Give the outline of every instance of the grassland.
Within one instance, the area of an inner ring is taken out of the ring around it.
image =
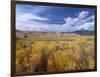
[[[20,34],[19,32],[16,37],[16,72],[17,74],[22,73],[27,73],[44,72],[51,72],[68,71],[73,71],[90,69],[94,69],[95,65],[95,50],[94,39],[95,39],[93,35],[88,36],[86,35],[69,34],[45,33],[39,34],[41,33],[26,33]]]

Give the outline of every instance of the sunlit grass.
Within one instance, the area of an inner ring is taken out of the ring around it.
[[[30,42],[24,43],[24,38],[18,39],[16,41],[16,73],[20,73],[25,72],[27,73],[32,72],[45,72],[60,71],[64,71],[79,70],[90,69],[94,69],[95,65],[95,55],[94,37],[92,36],[72,36],[68,37],[65,38],[63,37],[57,38],[52,38],[52,41],[51,38],[40,38],[44,40],[38,40],[36,37],[35,39],[31,37],[29,41]],[[61,40],[62,39],[64,40]]]

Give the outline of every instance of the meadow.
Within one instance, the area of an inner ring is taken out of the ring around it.
[[[23,35],[23,37],[20,37],[16,36],[16,74],[25,73],[34,73],[39,72],[37,73],[44,72],[42,73],[50,72],[69,71],[85,70],[90,69],[94,69],[95,67],[95,45],[94,41],[95,39],[93,35],[88,36],[86,35],[77,35],[63,34],[65,35],[49,34],[44,35],[38,34],[34,34],[30,33],[32,34]]]

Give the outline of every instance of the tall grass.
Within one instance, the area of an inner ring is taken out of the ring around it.
[[[79,36],[75,37],[72,41],[68,40],[60,41],[56,40],[58,41],[33,41],[28,43],[24,45],[24,43],[23,39],[17,39],[16,42],[16,73],[21,73],[26,72],[24,73],[37,72],[45,72],[62,71],[66,71],[77,70],[94,69],[95,65],[95,58],[94,54],[95,50],[94,46],[94,42],[93,40],[89,40],[89,38],[81,36]]]

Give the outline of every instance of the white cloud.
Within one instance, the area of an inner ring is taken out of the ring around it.
[[[39,20],[50,20],[47,18],[41,17],[37,15],[29,13],[25,13],[23,14],[17,14],[16,16],[16,20],[25,21],[32,20],[30,19]]]
[[[84,29],[89,30],[94,30],[94,15],[87,17],[89,13],[88,11],[83,11],[79,13],[78,16],[73,18],[71,17],[64,18],[65,22],[66,23],[62,25],[65,26],[69,26],[67,27],[66,27],[68,31],[72,31]]]
[[[94,21],[90,22],[87,22],[83,24],[83,25],[78,28],[88,30],[93,30],[94,28]]]
[[[82,13],[81,11],[77,17],[68,17],[64,18],[65,23],[61,25],[59,24],[60,25],[56,24],[48,24],[40,22],[34,21],[35,20],[31,21],[30,20],[30,19],[43,20],[50,20],[48,18],[44,18],[36,15],[28,14],[18,15],[16,18],[16,29],[27,31],[27,30],[32,31],[48,31],[61,32],[61,31],[65,32],[79,30],[83,29],[90,30],[94,30],[94,15],[88,17],[87,15],[89,14],[88,11],[82,11]]]
[[[70,17],[66,17],[68,18],[64,18],[65,22],[68,23],[72,21],[73,19]]]
[[[84,18],[90,13],[88,11],[83,11],[79,13],[78,17],[80,18]]]

